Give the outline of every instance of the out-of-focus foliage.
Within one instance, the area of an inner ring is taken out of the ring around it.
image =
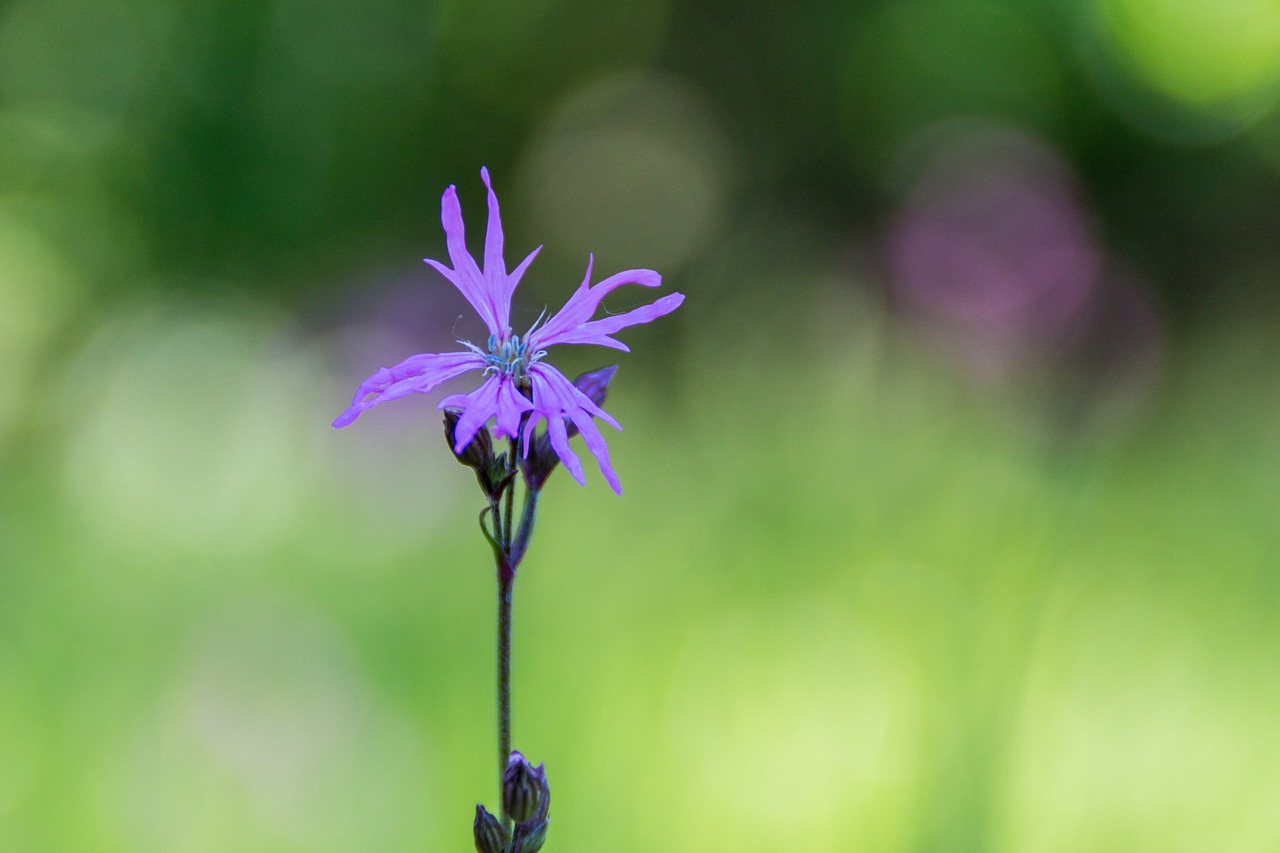
[[[1105,0],[1074,4],[972,0],[801,4],[519,2],[12,0],[0,7],[0,850],[164,853],[467,850],[474,803],[493,803],[492,580],[471,477],[448,457],[432,399],[400,400],[338,434],[327,425],[374,367],[482,333],[457,294],[418,259],[445,256],[437,200],[456,182],[474,242],[482,230],[479,166],[489,165],[505,206],[509,255],[546,245],[517,296],[517,326],[565,298],[594,251],[599,271],[652,265],[689,300],[663,324],[629,332],[634,354],[557,352],[567,373],[621,360],[609,405],[627,430],[610,441],[626,495],[553,477],[516,593],[515,745],[546,765],[556,794],[548,850],[1263,851],[1280,847],[1280,678],[1274,664],[1280,628],[1280,251],[1280,15],[1263,0]]]

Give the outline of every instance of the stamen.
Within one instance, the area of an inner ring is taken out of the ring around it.
[[[486,373],[503,374],[519,380],[530,365],[541,359],[545,352],[530,354],[527,342],[518,335],[508,333],[504,337],[491,336],[489,340],[489,353],[481,353],[487,362]]]

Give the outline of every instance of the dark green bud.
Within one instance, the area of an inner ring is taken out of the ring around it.
[[[545,784],[545,771],[541,763],[535,769],[519,751],[513,751],[502,779],[503,807],[506,814],[514,821],[521,822],[528,820],[536,815],[542,802]]]
[[[485,494],[493,501],[497,501],[514,478],[515,474],[514,470],[508,470],[507,457],[505,451],[492,458],[487,466],[476,471],[478,480]]]
[[[487,811],[482,805],[478,804],[473,825],[473,832],[476,849],[479,853],[504,853],[507,845],[507,835],[497,818]]]
[[[459,462],[473,469],[483,492],[490,501],[497,501],[501,496],[514,477],[514,473],[507,470],[506,454],[494,454],[491,435],[486,427],[481,427],[466,447],[460,452],[454,451],[456,426],[462,414],[462,410],[448,407],[444,412],[444,432],[451,451]]]

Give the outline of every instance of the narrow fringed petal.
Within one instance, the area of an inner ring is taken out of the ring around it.
[[[583,435],[588,449],[596,459],[605,478],[616,492],[620,493],[621,486],[610,462],[606,444],[592,418],[598,418],[616,429],[621,429],[617,421],[578,389],[559,371],[543,362],[530,367],[530,375],[533,384],[534,410],[538,417],[545,418],[549,437],[556,454],[570,471],[580,484],[584,483],[578,458],[569,447],[565,419],[568,418]]]
[[[462,414],[454,428],[455,453],[461,452],[495,411],[501,376],[490,376],[479,388],[467,394],[457,394],[446,397],[439,402],[438,408],[456,407],[462,410]]]
[[[521,438],[522,451],[521,458],[527,458],[533,445],[534,439],[534,431],[541,417],[536,414],[526,419]]]
[[[533,409],[534,404],[517,391],[509,376],[495,375],[490,377],[476,390],[468,394],[452,395],[441,400],[437,407],[442,409],[452,407],[461,408],[462,412],[454,431],[455,452],[461,452],[479,430],[492,418],[496,421],[495,437],[517,438],[522,414]]]
[[[531,367],[529,373],[534,382],[534,394],[535,406],[540,412],[544,410],[544,404],[538,397],[540,381],[548,408],[558,406],[562,415],[567,417],[570,410],[580,408],[584,410],[590,415],[597,417],[615,429],[621,431],[621,427],[613,417],[605,411],[556,368],[544,362],[539,362]]]
[[[442,221],[446,235],[446,241],[453,268],[431,259],[423,259],[448,279],[464,296],[484,321],[491,335],[501,336],[510,331],[510,306],[513,293],[521,278],[541,247],[530,253],[512,273],[508,276],[503,255],[504,239],[499,203],[487,169],[482,167],[481,176],[487,190],[488,216],[483,257],[483,270],[466,248],[464,224],[455,186],[449,186],[442,199]]]
[[[548,434],[553,448],[562,463],[579,485],[585,485],[586,481],[580,460],[571,448],[568,441],[567,432],[563,417],[548,417],[547,422]]]
[[[533,403],[518,391],[515,382],[504,376],[500,386],[495,415],[496,423],[495,435],[501,437],[516,439],[518,434],[523,414],[534,409]]]
[[[426,393],[448,380],[471,370],[485,368],[484,358],[472,352],[421,354],[412,356],[392,367],[382,367],[361,384],[353,397],[351,405],[333,423],[334,428],[343,428],[356,420],[361,413],[378,404],[414,393]]]
[[[507,277],[503,249],[504,237],[498,200],[492,185],[487,167],[481,167],[481,176],[487,190],[488,213],[484,253],[484,262],[483,275],[487,292],[500,328],[509,328],[510,294],[507,290]]]
[[[455,185],[450,185],[442,196],[441,211],[442,225],[446,235],[446,244],[454,269],[472,279],[480,279],[480,270],[467,248],[465,240],[465,225]]]
[[[446,243],[453,269],[431,259],[423,259],[444,275],[463,295],[477,312],[488,327],[490,334],[500,334],[501,330],[490,289],[482,272],[467,249],[465,239],[465,227],[455,185],[450,185],[442,196],[441,207],[441,220],[446,236]]]
[[[537,246],[507,277],[505,296],[503,302],[507,309],[507,321],[509,325],[509,311],[512,297],[515,290],[528,267],[541,250],[542,246]]]
[[[656,271],[644,269],[624,271],[613,275],[593,286],[589,285],[594,259],[591,255],[584,279],[579,287],[562,308],[541,327],[531,332],[529,336],[530,345],[539,348],[570,342],[567,338],[578,328],[589,321],[598,308],[602,299],[610,292],[626,284],[637,284],[647,287],[658,287],[661,283],[661,277]]]
[[[557,336],[555,344],[588,344],[608,347],[629,352],[629,346],[611,337],[613,333],[625,328],[646,323],[672,312],[681,305],[685,297],[680,293],[673,293],[663,297],[655,302],[624,313],[586,322]],[[548,346],[551,342],[541,341],[539,346]]]
[[[467,300],[485,324],[490,335],[497,334],[497,328],[496,320],[492,315],[483,292],[483,284],[482,279],[469,277],[467,273],[453,270],[438,261],[428,258],[424,258],[424,262],[433,267],[452,284]]]
[[[622,495],[622,486],[611,464],[606,442],[591,417],[580,409],[570,413],[570,418],[581,434],[588,449],[596,459],[601,473],[615,493]]]
[[[484,257],[484,270],[487,276],[505,276],[506,270],[503,255],[504,236],[501,224],[499,204],[493,188],[487,167],[481,167],[481,176],[487,190],[488,216]]]

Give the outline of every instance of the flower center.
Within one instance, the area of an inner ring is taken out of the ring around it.
[[[519,335],[509,333],[501,337],[491,335],[488,342],[488,353],[484,355],[487,363],[486,371],[510,376],[517,381],[522,379],[527,368],[545,355],[545,351],[530,352],[526,343],[522,341]]]

